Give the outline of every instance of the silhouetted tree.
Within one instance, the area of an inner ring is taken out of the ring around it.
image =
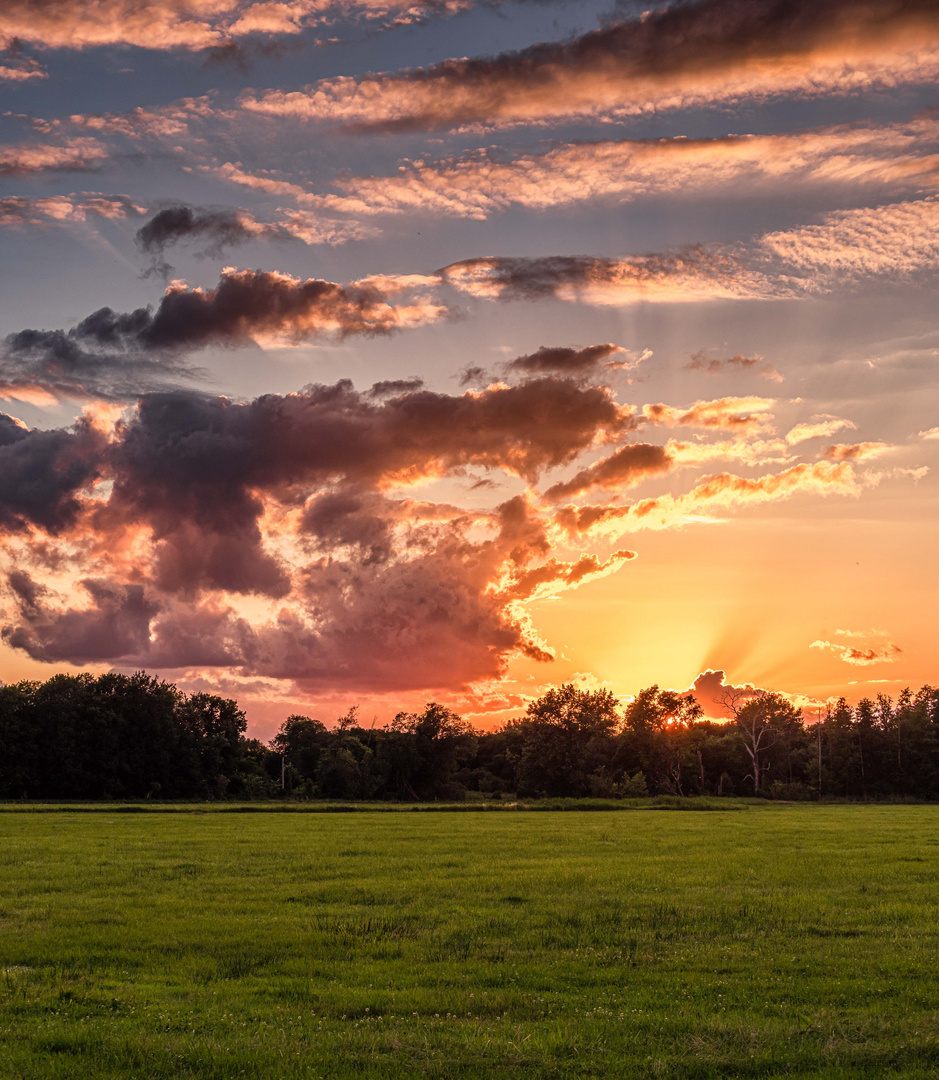
[[[521,747],[517,768],[518,793],[554,796],[581,796],[595,793],[604,782],[611,782],[608,766],[612,759],[613,739],[622,723],[614,696],[607,690],[591,691],[579,690],[569,683],[550,690],[529,705],[524,718],[511,722],[508,727],[518,730]]]

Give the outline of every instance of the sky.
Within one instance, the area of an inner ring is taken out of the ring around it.
[[[483,728],[495,726],[562,681],[627,697],[650,685],[695,690],[712,716],[723,686],[751,686],[782,692],[807,709],[935,682],[939,447],[939,90],[939,9],[933,0],[156,0],[6,0],[0,15],[0,680],[44,679],[59,671],[146,670],[193,690],[238,698],[254,735],[267,739],[292,712],[332,721],[354,704],[377,722],[438,699]]]

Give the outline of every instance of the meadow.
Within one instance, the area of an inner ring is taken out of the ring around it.
[[[729,805],[714,812],[289,813],[126,813],[107,807],[69,813],[0,812],[0,1077],[20,1080],[124,1078],[263,1078],[782,1077],[935,1077],[939,1072],[939,808],[920,806]]]

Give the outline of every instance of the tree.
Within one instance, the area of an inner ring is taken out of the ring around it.
[[[600,780],[611,758],[614,738],[622,723],[615,697],[607,690],[593,691],[579,690],[570,683],[548,691],[540,698],[528,705],[525,718],[512,722],[522,731],[522,748],[518,765],[518,790],[522,793],[577,797],[592,793],[591,779]]]
[[[435,702],[429,702],[422,713],[399,712],[391,723],[389,733],[380,745],[390,767],[391,780],[398,794],[413,798],[452,798],[466,793],[452,779],[461,764],[472,759],[476,748],[476,737],[472,726],[451,710]]]
[[[235,701],[218,696],[201,693],[192,695],[181,703],[178,712],[188,748],[193,755],[198,774],[195,793],[204,797],[219,798],[226,794],[230,781],[238,768],[246,724],[245,713],[239,709]]]
[[[626,709],[623,732],[619,740],[617,764],[624,772],[642,771],[654,790],[663,789],[679,795],[684,794],[684,778],[689,769],[694,770],[696,758],[698,771],[702,771],[702,763],[695,753],[693,729],[703,710],[690,693],[685,695],[653,685],[639,693]]]
[[[751,771],[746,778],[752,779],[755,795],[760,793],[762,776],[768,767],[766,760],[767,753],[793,727],[801,729],[802,721],[801,711],[795,709],[790,702],[779,694],[762,691],[756,692],[729,687],[719,699],[723,707],[730,712],[737,729],[741,734],[744,748],[749,759]]]
[[[287,764],[293,767],[303,780],[313,780],[318,766],[320,756],[329,739],[328,729],[321,721],[293,713],[287,718],[270,744],[273,751],[283,756]]]

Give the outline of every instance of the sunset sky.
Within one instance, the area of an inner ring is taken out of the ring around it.
[[[706,706],[723,679],[780,691],[809,708],[838,694],[853,700],[938,680],[939,526],[939,7],[934,0],[584,0],[5,0],[0,11],[0,228],[3,281],[0,334],[0,680],[43,679],[58,671],[150,670],[182,686],[238,698],[254,735],[268,738],[290,712],[333,720],[357,702],[366,721],[440,699],[483,728],[517,714],[546,687],[568,681],[626,696],[650,685],[699,689]]]

